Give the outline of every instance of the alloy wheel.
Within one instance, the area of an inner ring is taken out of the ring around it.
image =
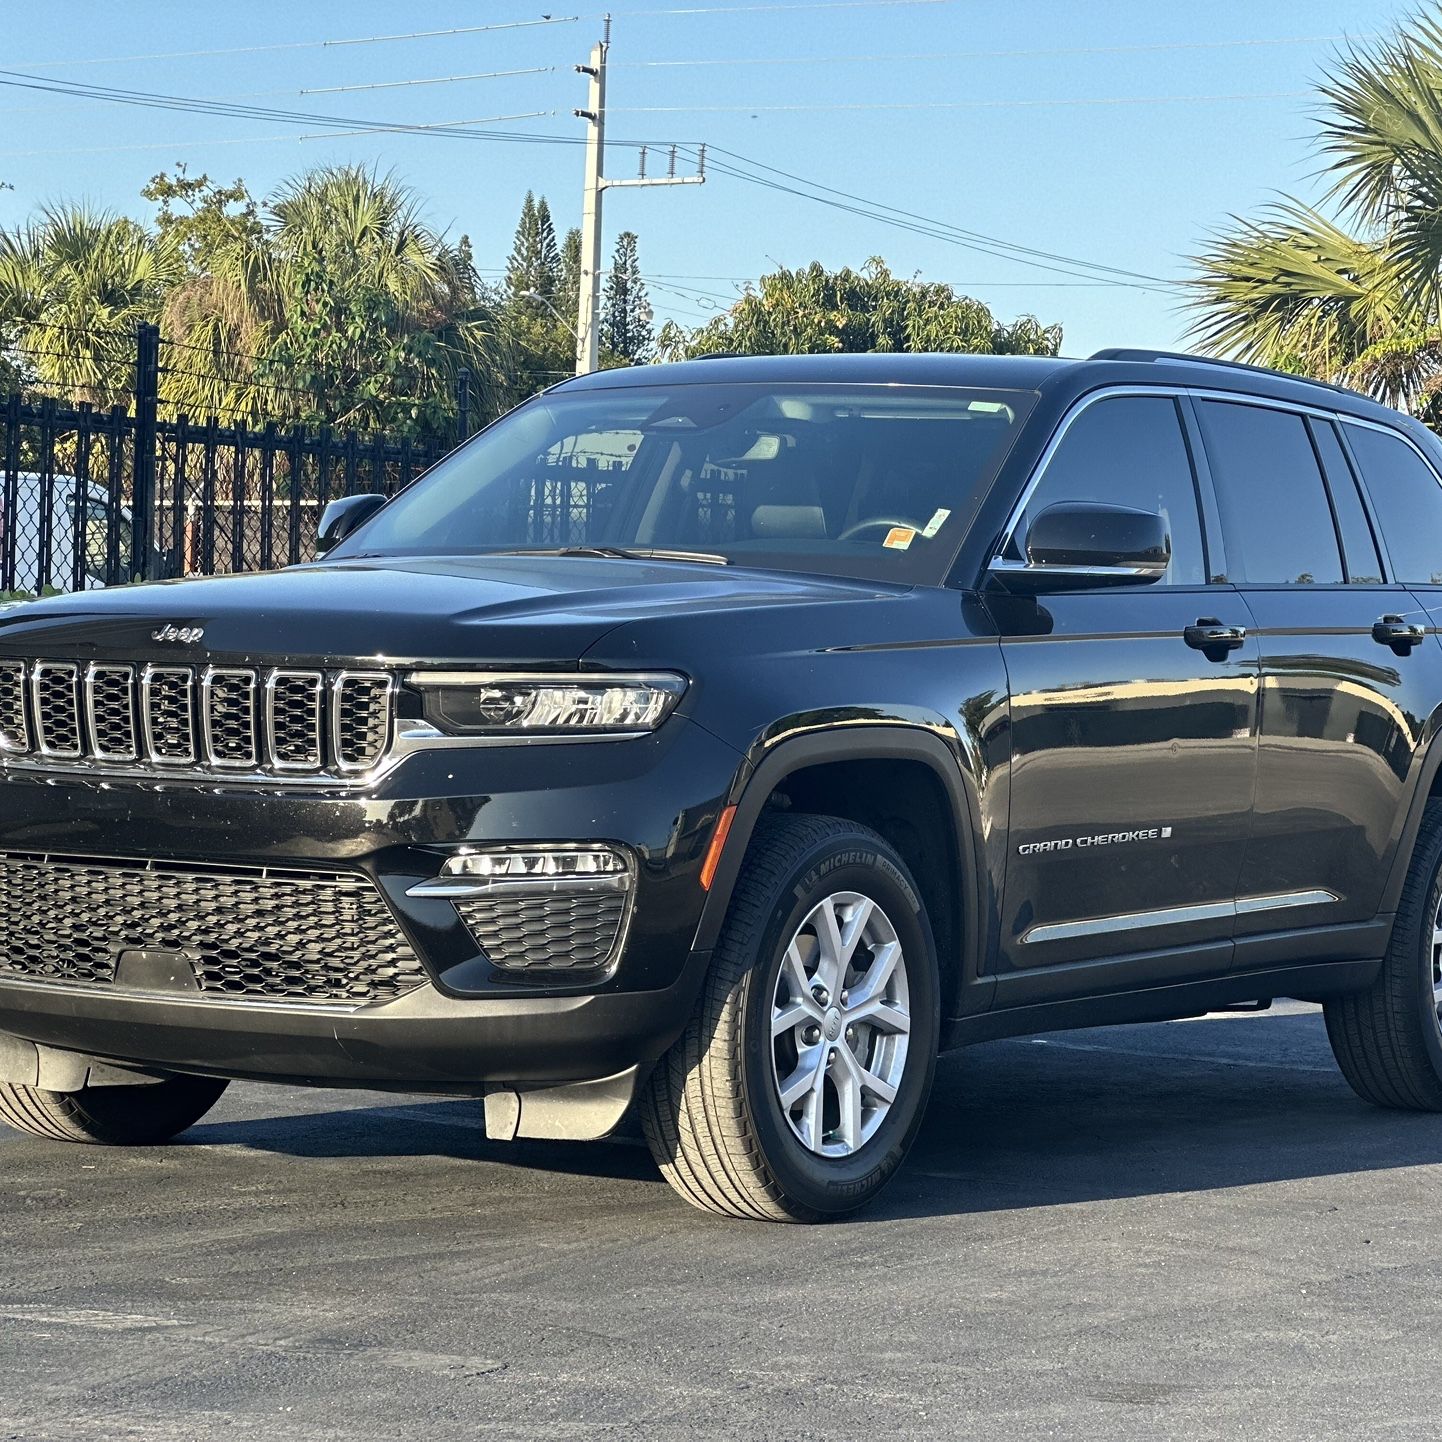
[[[838,892],[824,898],[805,917],[787,945],[774,992],[771,1017],[772,1073],[780,1108],[792,1132],[811,1153],[830,1158],[850,1157],[873,1137],[894,1104],[905,1070],[911,1025],[906,961],[895,927],[876,901],[855,892]]]

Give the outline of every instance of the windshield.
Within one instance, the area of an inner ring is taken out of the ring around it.
[[[698,556],[712,561],[910,582],[942,581],[976,491],[1005,453],[1032,398],[1026,393],[886,386],[784,387],[750,384],[686,384],[561,392],[537,398],[502,419],[430,471],[332,552],[334,557],[570,550]]]

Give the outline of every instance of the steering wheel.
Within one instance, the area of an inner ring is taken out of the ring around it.
[[[836,537],[838,541],[850,541],[869,530],[902,528],[920,534],[921,529],[913,521],[905,519],[872,518],[852,524]]]

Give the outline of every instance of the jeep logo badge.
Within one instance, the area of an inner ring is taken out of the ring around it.
[[[204,632],[202,627],[177,627],[172,624],[167,624],[152,632],[152,640],[162,643],[172,642],[190,644],[198,642],[202,639]]]

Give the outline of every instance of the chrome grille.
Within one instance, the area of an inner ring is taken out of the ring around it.
[[[44,755],[61,758],[77,758],[82,755],[79,701],[79,667],[72,663],[36,662],[31,675],[35,725],[39,751]]]
[[[258,764],[259,756],[256,729],[256,674],[253,670],[209,668],[203,678],[202,715],[207,763],[218,768],[252,769]]]
[[[382,672],[140,665],[127,662],[95,662],[86,667],[68,661],[0,661],[0,763],[18,766],[63,763],[59,769],[132,770],[355,779],[374,770],[386,758],[393,736],[394,679]]]
[[[317,770],[321,766],[322,727],[322,691],[324,680],[320,673],[275,671],[267,684],[267,728],[271,758],[277,769],[291,771]]]
[[[196,757],[191,669],[187,667],[153,667],[147,667],[142,679],[142,698],[148,754],[151,761],[161,765],[183,765],[195,763]]]
[[[86,677],[86,709],[91,748],[94,755],[101,760],[123,762],[137,760],[139,755],[133,691],[134,669],[131,665],[94,663],[89,667]]]
[[[366,673],[348,673],[342,675],[337,684],[332,715],[333,749],[338,767],[346,772],[364,771],[373,767],[383,754],[388,741],[391,704],[391,680],[388,676]]]
[[[26,675],[24,665],[16,663],[0,663],[0,751],[27,751],[30,747],[30,737],[25,698]]]

